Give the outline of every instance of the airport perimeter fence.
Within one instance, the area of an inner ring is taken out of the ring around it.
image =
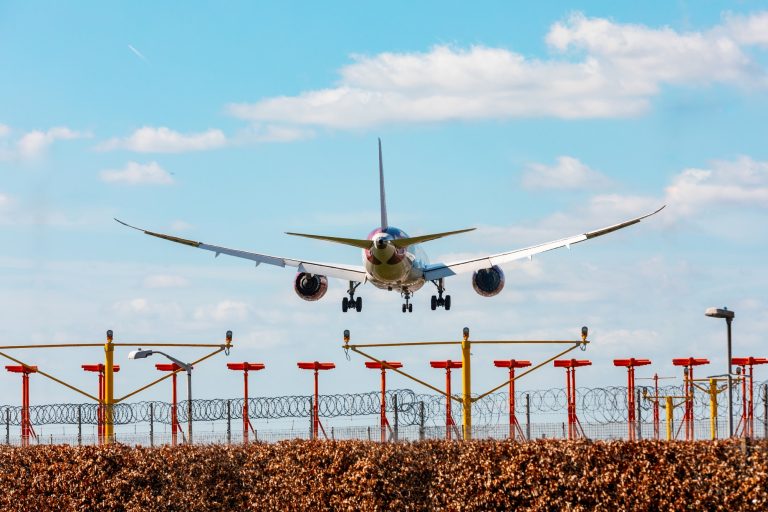
[[[388,438],[403,440],[446,438],[446,398],[441,395],[416,393],[408,389],[387,391]],[[281,397],[256,397],[248,399],[248,415],[254,427],[249,435],[251,440],[270,441],[311,437],[313,396],[285,396]],[[623,439],[628,437],[627,387],[615,386],[602,388],[577,388],[576,411],[585,436],[594,439]],[[352,394],[320,395],[319,414],[321,420],[358,419],[371,423],[363,426],[334,425],[324,428],[327,439],[380,439],[379,417],[381,396],[379,392]],[[515,411],[522,430],[529,439],[567,437],[567,401],[564,389],[547,389],[516,392]],[[132,444],[152,445],[169,443],[172,405],[166,402],[150,401],[113,405],[114,424],[125,428],[115,434],[117,441]],[[51,433],[52,427],[31,442],[42,444],[95,444],[98,440],[94,432],[86,433],[84,427],[97,425],[99,407],[95,404],[50,404],[29,407],[30,422],[33,427],[76,426],[76,434]],[[192,411],[195,443],[242,443],[243,399],[230,399],[193,400]],[[509,438],[509,398],[507,393],[494,393],[472,404],[473,438]],[[644,398],[644,389],[651,396],[654,389],[637,386],[635,435],[638,439],[654,437],[653,400]],[[710,439],[710,394],[697,391],[693,394],[694,434],[695,439]],[[768,381],[755,386],[754,401],[754,437],[768,438]],[[19,444],[18,428],[21,424],[22,407],[0,405],[0,424],[5,426],[4,441],[8,444]],[[723,438],[727,430],[727,400],[722,393],[717,402],[717,433]],[[286,429],[262,428],[264,420],[298,420],[299,427]],[[737,385],[734,389],[734,421],[737,427],[741,426],[742,408],[741,390]],[[452,438],[461,438],[461,403],[452,402],[452,417],[459,428],[453,428]],[[177,407],[178,421],[185,430],[188,419],[187,401],[180,401]],[[683,396],[682,386],[666,386],[659,389],[659,396]],[[677,438],[684,407],[675,407],[674,424]],[[665,435],[665,413],[661,399],[659,433],[662,439]],[[125,429],[134,426],[134,433]]]

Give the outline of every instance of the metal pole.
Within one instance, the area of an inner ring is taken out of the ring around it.
[[[636,395],[637,417],[637,439],[642,439],[642,412],[641,391],[636,389]]]
[[[227,400],[227,444],[231,444],[231,400]]]
[[[394,441],[397,442],[398,440],[398,429],[399,425],[398,408],[398,398],[395,394],[392,399],[393,403],[394,415],[393,420],[394,418]]]
[[[78,427],[78,434],[77,438],[78,442],[78,446],[82,446],[82,416],[81,405],[78,405],[78,413],[77,417]]]
[[[667,441],[671,441],[673,434],[673,423],[674,419],[673,412],[673,399],[670,397],[665,397],[665,405],[666,427],[666,437]]]
[[[249,440],[249,434],[248,429],[249,425],[248,408],[248,369],[247,365],[244,365],[244,391],[243,414],[243,443],[247,444]]]
[[[420,440],[424,440],[425,436],[425,423],[424,402],[420,400],[420,408],[419,431],[419,438]]]
[[[172,446],[177,446],[177,432],[179,428],[178,422],[177,405],[177,375],[174,371],[172,378],[172,403],[171,414],[172,436]]]
[[[764,439],[768,439],[768,384],[764,384],[763,387],[764,413],[763,411],[764,418],[763,420],[764,426]]]
[[[150,446],[154,448],[154,407],[152,401],[149,404],[149,428]]]
[[[461,346],[462,350],[462,419],[463,435],[465,440],[472,440],[472,414],[471,381],[471,343],[469,339],[469,329],[465,327],[463,339]]]
[[[104,431],[105,443],[109,444],[113,442],[114,431],[113,420],[114,386],[114,379],[113,358],[114,354],[113,337],[113,330],[107,330],[107,340],[104,346],[105,354],[105,361],[104,398],[105,404],[104,417]]]
[[[6,445],[10,445],[10,410],[6,408],[5,420],[6,422]]]
[[[192,405],[192,383],[191,368],[187,370],[188,384],[188,405],[187,409],[188,415],[188,443],[191,444],[193,443],[193,428]]]
[[[314,375],[314,390],[313,419],[313,439],[318,439],[319,429],[319,394],[318,377],[319,371],[315,368]]]
[[[451,369],[447,364],[446,371],[446,390],[447,395],[446,402],[446,439],[451,440],[452,435],[451,430],[452,421],[451,404],[452,399],[451,396]]]
[[[314,440],[314,398],[310,396],[309,401],[309,428],[310,438]]]
[[[531,430],[530,407],[530,394],[526,392],[526,436],[528,441],[532,440],[531,439]]]
[[[387,422],[386,413],[386,370],[384,365],[382,363],[381,368],[381,388],[380,411],[380,440],[382,443],[386,442],[386,426]]]
[[[728,415],[729,437],[733,437],[734,433],[733,414],[733,395],[731,373],[732,375],[732,334],[731,330],[732,318],[726,318],[727,328],[727,335],[728,339],[727,346],[727,374],[728,396]]]

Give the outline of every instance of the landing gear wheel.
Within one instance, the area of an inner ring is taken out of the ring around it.
[[[413,304],[409,304],[408,307],[408,312],[411,313],[412,313],[413,309]]]
[[[361,312],[362,308],[362,298],[360,297],[358,297],[355,302],[355,308],[357,312]]]
[[[431,298],[431,302],[430,307],[431,305],[431,310],[436,310],[437,306],[437,297],[433,295]]]
[[[403,304],[402,307],[402,312],[405,313],[407,308],[406,304]]]
[[[342,300],[342,312],[347,312],[349,307],[349,301],[345,296]]]
[[[450,295],[446,295],[444,301],[444,307],[446,311],[451,309],[451,297]]]

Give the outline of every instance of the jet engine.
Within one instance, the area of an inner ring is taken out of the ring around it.
[[[327,291],[328,287],[328,281],[326,277],[321,275],[299,272],[294,281],[294,289],[298,296],[307,301],[315,301],[321,299]]]
[[[482,269],[474,272],[472,278],[473,289],[481,296],[489,297],[497,295],[503,289],[505,282],[504,273],[498,266],[494,265],[493,267],[486,269]]]

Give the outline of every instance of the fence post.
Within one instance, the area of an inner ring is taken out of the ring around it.
[[[636,392],[636,400],[637,414],[636,431],[637,433],[636,438],[641,441],[642,437],[642,421],[641,392],[639,388]]]
[[[331,428],[332,440],[336,441],[335,440],[334,428],[332,425]]]
[[[82,416],[81,405],[78,405],[78,412],[77,416],[78,426],[78,434],[77,436],[78,446],[82,446]]]
[[[6,419],[5,417],[6,423],[6,445],[10,445],[10,409],[6,408]]]
[[[371,440],[371,429],[369,425],[367,428],[368,441],[370,442]]]
[[[424,402],[423,399],[420,403],[420,407],[419,430],[419,439],[424,441],[425,435],[425,419]]]
[[[152,401],[149,404],[149,431],[150,443],[150,447],[154,447],[154,407]]]
[[[397,442],[398,440],[399,416],[398,418],[398,398],[396,394],[392,397],[394,412],[394,441]]]
[[[310,439],[314,439],[314,421],[313,423],[314,418],[313,413],[314,401],[313,397],[309,397],[309,427]]]
[[[764,411],[764,421],[763,419],[764,427],[764,439],[768,439],[768,384],[764,384],[763,387]]]
[[[231,444],[231,400],[227,400],[227,444]]]
[[[526,399],[525,403],[526,411],[526,437],[529,442],[531,439],[531,431],[530,408],[530,394],[526,392]]]

